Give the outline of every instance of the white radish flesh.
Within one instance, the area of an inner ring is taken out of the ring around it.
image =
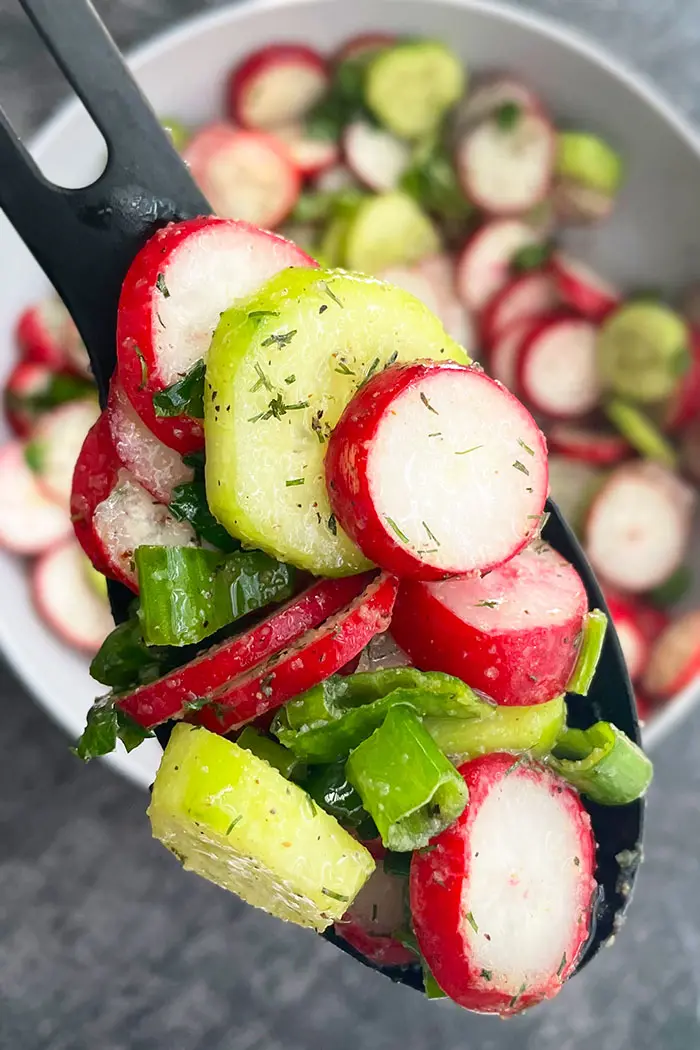
[[[501,291],[490,303],[483,318],[484,337],[491,343],[498,339],[514,322],[548,314],[559,304],[559,296],[554,282],[550,274],[544,271],[535,271],[516,278]]]
[[[635,462],[623,466],[614,471],[596,495],[587,517],[585,527],[585,549],[593,567],[611,586],[634,593],[647,591],[663,583],[682,563],[687,549],[694,501],[692,490],[673,474],[657,464],[646,462]]]
[[[484,121],[465,136],[457,150],[457,167],[461,183],[468,198],[492,215],[519,215],[534,207],[546,197],[550,186],[554,162],[555,140],[553,129],[546,119],[534,113],[521,113],[513,127],[502,128],[497,119]]]
[[[234,72],[231,79],[231,107],[235,117],[244,127],[270,129],[302,119],[322,96],[328,86],[328,76],[324,61],[315,51],[299,45],[273,45],[251,54]]]
[[[512,325],[507,327],[494,343],[491,349],[489,362],[491,375],[517,396],[518,390],[518,363],[519,355],[526,337],[532,329],[533,323],[531,319],[517,321]]]
[[[0,504],[0,546],[19,554],[28,555],[40,553],[69,536],[72,530],[69,517],[65,510],[44,494],[25,458],[25,447],[19,442],[11,442],[0,449],[0,489],[3,494]]]
[[[365,185],[376,192],[386,192],[396,188],[400,178],[410,162],[411,154],[408,145],[386,131],[361,120],[356,120],[346,128],[343,138],[343,147],[347,165],[356,177]]]
[[[518,382],[525,397],[535,409],[556,418],[570,419],[585,415],[598,404],[601,393],[596,357],[596,328],[588,321],[576,318],[562,317],[546,321],[527,336],[519,359]]]
[[[523,221],[512,219],[508,220],[493,220],[485,224],[471,237],[463,251],[457,265],[456,280],[457,294],[466,307],[476,313],[480,312],[497,292],[507,284],[511,276],[511,266],[513,258],[521,249],[538,243],[539,238],[533,228]]]
[[[32,582],[32,590],[37,609],[42,617],[63,641],[80,650],[89,653],[95,653],[114,626],[109,605],[105,597],[100,597],[88,579],[89,563],[76,541],[71,539],[42,555],[34,567]]]
[[[462,134],[471,127],[493,116],[503,105],[512,104],[523,110],[535,112],[541,110],[541,103],[535,94],[527,85],[509,76],[493,76],[470,90],[465,98],[456,108],[454,119],[458,134]]]
[[[579,313],[596,321],[600,320],[619,304],[621,297],[619,291],[611,284],[598,275],[590,266],[562,252],[556,252],[552,259],[552,273],[561,299]]]
[[[62,507],[68,509],[72,486],[73,472],[84,441],[88,432],[99,416],[99,407],[96,401],[86,400],[72,402],[59,407],[42,416],[32,436],[32,444],[37,450],[39,483],[49,497],[53,499]]]
[[[339,148],[335,142],[316,139],[308,137],[303,124],[292,124],[276,128],[272,132],[284,145],[288,151],[296,168],[304,178],[311,178],[334,167],[337,163],[339,156]]]

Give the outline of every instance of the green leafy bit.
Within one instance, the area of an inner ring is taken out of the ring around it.
[[[296,380],[296,376],[293,374],[288,375],[284,380],[285,384],[289,385],[293,384]]]
[[[192,699],[183,701],[182,706],[182,710],[185,712],[196,712],[202,710],[211,701],[211,697],[196,697]]]
[[[518,438],[518,443],[525,451],[529,455],[534,457],[535,453],[533,449],[524,442],[522,438]]]
[[[340,894],[326,887],[322,887],[322,893],[327,896],[337,901],[342,902],[349,902],[350,898],[346,895]]]
[[[447,224],[455,234],[459,234],[474,209],[463,193],[454,163],[444,144],[436,140],[428,140],[416,147],[410,165],[401,177],[400,188],[415,200],[424,210]]]
[[[347,365],[343,360],[339,360],[337,365],[335,367],[335,371],[340,374],[354,376],[355,374]]]
[[[422,521],[422,524],[430,540],[435,543],[437,547],[441,547],[441,543],[433,533],[425,521]]]
[[[516,994],[512,998],[509,1003],[509,1008],[512,1009],[515,1007],[527,988],[526,983],[523,983]]]
[[[465,455],[484,447],[481,443],[480,445],[474,446],[468,449],[456,452],[455,455]],[[431,436],[433,435],[428,435]]]
[[[479,933],[479,928],[477,923],[471,911],[466,913],[466,918],[475,933]]]
[[[507,132],[514,130],[521,118],[522,114],[522,109],[517,103],[510,101],[502,104],[496,112],[495,117],[496,123],[500,130]]]
[[[559,967],[557,971],[557,976],[560,977],[564,970],[566,966],[567,962],[567,955],[564,951]]]
[[[289,345],[297,334],[297,330],[288,330],[290,331],[273,334],[262,341],[261,347],[265,348],[274,345],[281,349]]]
[[[203,480],[196,479],[190,482],[186,482],[174,487],[169,508],[174,517],[181,521],[189,522],[200,539],[204,540],[222,552],[231,553],[240,548],[240,542],[231,536],[227,531],[214,517],[209,508],[206,495],[206,487]]]
[[[148,381],[148,367],[143,353],[138,345],[134,344],[133,350],[139,361],[141,372],[141,380],[138,388],[140,392],[146,388]]]
[[[285,487],[294,487],[299,486],[304,484],[305,479],[303,477],[301,478],[287,479],[285,482]]]
[[[231,821],[226,830],[225,834],[228,836],[231,832],[243,819],[243,815],[239,814]]]
[[[510,266],[512,271],[517,274],[523,274],[538,269],[546,264],[549,260],[553,250],[550,243],[541,243],[526,245],[518,250],[511,259]]]
[[[339,297],[335,294],[326,281],[321,282],[321,286],[322,290],[337,306],[342,309],[344,308],[343,304]]]
[[[479,601],[475,603],[475,607],[486,607],[491,609],[496,608],[501,604],[500,600],[488,600],[484,599]]]
[[[163,273],[158,273],[156,283],[156,288],[160,291],[164,298],[170,298],[170,293],[165,282],[165,278]]]
[[[85,762],[110,753],[116,749],[117,740],[121,740],[127,751],[131,751],[145,739],[154,735],[149,731],[144,729],[127,716],[116,706],[115,698],[111,693],[96,700],[87,715],[86,726],[74,749],[74,753]]]
[[[403,543],[409,544],[410,542],[407,536],[400,528],[394,520],[390,517],[386,516],[385,519],[387,523],[394,532]]]
[[[420,392],[420,400],[428,410],[434,414],[439,415],[438,411],[434,408],[427,397],[424,392]]]
[[[28,395],[17,395],[7,390],[6,397],[8,407],[17,410],[23,410],[38,414],[46,411],[68,402],[94,397],[94,385],[89,380],[67,373],[52,373],[46,386],[42,389]]]
[[[279,311],[265,310],[256,310],[248,313],[248,318],[254,320],[262,320],[263,318],[279,316]]]
[[[35,440],[29,442],[24,449],[24,461],[32,472],[38,474],[42,472],[45,455],[45,449],[40,441]]]
[[[171,385],[153,395],[153,403],[156,416],[161,417],[176,417],[184,414],[195,419],[204,419],[204,396],[205,364],[204,359],[199,359],[184,376]],[[215,400],[216,391],[212,391],[212,400]]]
[[[118,625],[107,637],[92,661],[90,668],[91,676],[97,681],[117,691],[123,691],[157,678],[179,663],[179,654],[175,651],[145,645],[140,623],[136,615],[132,615],[129,619]]]
[[[530,472],[528,468],[520,461],[516,459],[512,465],[514,468],[529,477]]]
[[[377,369],[380,363],[380,360],[377,356],[370,365],[363,381],[366,382],[370,379]]]
[[[266,375],[260,364],[257,361],[254,366],[258,379],[251,389],[251,392],[256,392],[263,385],[268,391],[272,392],[274,389],[269,379]]]
[[[329,517],[327,524],[329,530],[333,535],[337,535],[337,521],[335,515],[331,514]]]
[[[493,975],[492,970],[482,969],[480,972],[480,976],[486,981],[492,981]]]

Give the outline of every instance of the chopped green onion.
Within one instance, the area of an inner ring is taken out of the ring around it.
[[[171,385],[153,395],[153,404],[156,416],[161,417],[175,417],[181,415],[186,415],[195,419],[204,419],[204,392],[205,362],[200,358],[184,376]]]
[[[602,651],[609,619],[602,610],[595,609],[587,613],[583,624],[583,635],[575,666],[566,688],[567,692],[574,693],[581,696],[586,696],[593,680]]]
[[[179,152],[183,150],[191,136],[189,129],[179,120],[166,116],[161,116],[159,119],[161,125],[170,137],[173,147]]]
[[[510,261],[510,268],[516,274],[524,274],[537,269],[543,266],[548,262],[552,252],[552,245],[546,242],[527,245],[518,250],[512,257]]]
[[[140,616],[144,639],[148,645],[169,645],[180,646],[198,642],[246,614],[292,596],[296,570],[257,551],[238,552],[224,556],[217,552],[195,547],[140,546],[135,550],[135,560],[139,581],[141,605]]]
[[[654,424],[651,419],[636,407],[620,399],[612,399],[605,407],[607,416],[620,433],[641,456],[661,464],[671,470],[678,470],[678,456],[673,446]]]
[[[649,598],[657,606],[665,607],[676,603],[686,596],[693,584],[693,572],[686,566],[681,566],[661,584],[649,592]]]
[[[286,779],[299,781],[304,779],[306,772],[306,768],[293,753],[268,737],[259,732],[251,726],[246,726],[242,731],[236,741],[239,747],[249,751],[267,762],[281,773]]]
[[[572,729],[565,730],[548,762],[553,769],[572,784],[582,794],[601,805],[624,805],[632,802],[644,795],[651,781],[653,773],[652,763],[637,745],[615,726],[608,722],[598,722],[586,730]]]
[[[431,1000],[448,998],[446,994],[440,987],[425,960],[421,958],[421,963],[424,988],[424,992],[427,999]]]
[[[174,517],[181,521],[186,521],[190,523],[198,537],[225,553],[232,553],[240,548],[240,542],[231,536],[227,531],[213,516],[208,506],[205,483],[199,479],[174,486],[169,508]]]
[[[382,725],[353,751],[345,765],[349,782],[355,787],[378,828],[383,844],[390,850],[407,851],[421,848],[459,817],[467,804],[468,792],[465,782],[455,768],[442,753],[424,728],[415,712],[404,705],[398,705],[389,711]]]
[[[362,804],[362,800],[352,785],[348,782],[345,771],[345,761],[329,765],[317,766],[309,771],[304,781],[303,786],[309,796],[322,808],[336,818],[343,827],[354,830],[362,841],[368,841],[378,836],[378,832],[374,823]]]
[[[566,709],[564,698],[560,696],[546,703],[524,706],[493,706],[484,718],[427,717],[424,723],[426,729],[441,750],[452,758],[457,764],[480,755],[496,752],[528,752],[539,758],[550,753],[565,725]]]
[[[428,139],[416,147],[410,166],[401,177],[400,188],[415,200],[424,210],[450,226],[451,232],[458,234],[473,212],[473,205],[467,200],[461,187],[455,166],[447,149],[440,142]]]
[[[302,759],[313,764],[336,761],[346,756],[381,724],[389,711],[397,705],[409,705],[421,715],[444,716],[463,719],[485,717],[493,714],[494,706],[480,699],[472,689],[460,680],[438,672],[422,672],[409,666],[347,676],[333,676],[286,704],[277,714],[272,725],[272,731],[280,741]]]

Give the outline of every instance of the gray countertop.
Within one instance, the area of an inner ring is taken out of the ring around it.
[[[68,752],[66,739],[41,713],[7,669],[0,667],[0,1050],[300,1050],[311,1046],[371,1050],[475,1047],[494,1050],[689,1050],[700,1045],[700,711],[656,753],[657,775],[650,799],[646,860],[629,923],[616,942],[552,1004],[510,1022],[470,1016],[447,1003],[429,1004],[416,994],[374,976],[314,936],[270,919],[183,871],[149,837],[144,794],[95,763],[84,769]],[[644,69],[690,116],[700,117],[700,0],[538,0],[530,6],[583,28]],[[19,130],[31,131],[60,98],[64,88],[17,9],[17,0],[0,0],[0,96]],[[187,13],[219,5],[196,0],[102,0],[97,4],[120,45],[126,48]]]

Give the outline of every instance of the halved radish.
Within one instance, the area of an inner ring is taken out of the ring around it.
[[[509,283],[492,298],[482,314],[481,325],[482,339],[491,346],[515,322],[550,314],[558,306],[560,301],[556,286],[550,273],[545,270],[536,270],[513,278]]]
[[[343,148],[346,162],[349,168],[359,181],[376,192],[385,192],[396,189],[401,176],[410,162],[411,156],[410,147],[387,131],[377,127],[361,119],[352,122],[346,127],[343,137]]]
[[[609,612],[615,628],[631,680],[636,683],[644,673],[649,657],[650,640],[642,626],[642,621],[637,614],[637,607],[634,601],[622,595],[608,591],[605,596]]]
[[[677,570],[683,561],[688,545],[694,498],[692,490],[674,474],[657,464],[650,462],[633,462],[617,467],[598,491],[587,515],[584,534],[586,551],[592,566],[611,586],[634,593],[644,592],[660,585]]]
[[[420,950],[440,987],[459,1005],[483,1013],[514,1014],[556,994],[573,971],[588,937],[595,888],[595,845],[590,818],[575,790],[544,766],[526,763],[510,754],[498,753],[476,758],[459,768],[469,790],[469,804],[455,823],[432,841],[430,849],[416,851],[412,856],[410,880],[411,915]]]
[[[37,463],[36,472],[39,483],[48,496],[67,509],[70,503],[73,472],[85,439],[100,413],[96,399],[71,402],[53,409],[41,417],[32,435],[32,445],[36,452]]]
[[[303,45],[289,44],[275,44],[264,47],[250,55],[232,71],[228,86],[228,106],[232,117],[245,128],[269,129],[302,119],[320,99],[328,87],[329,77],[325,61],[317,52]]]
[[[27,360],[20,360],[14,367],[7,378],[4,390],[4,406],[8,423],[17,436],[25,439],[34,427],[38,414],[31,403],[38,397],[46,393],[56,372],[47,365]]]
[[[537,113],[521,111],[512,123],[504,126],[498,115],[479,124],[466,134],[457,147],[456,162],[461,184],[468,199],[490,214],[503,216],[522,215],[546,198],[550,189],[555,157],[555,133],[549,121]]]
[[[597,466],[615,465],[628,457],[631,451],[630,447],[623,437],[615,432],[595,429],[582,425],[560,422],[555,422],[548,432],[548,443],[551,451]]]
[[[453,118],[457,134],[461,137],[468,129],[490,118],[504,105],[513,105],[524,111],[537,113],[543,110],[541,101],[530,87],[509,74],[496,74],[488,77],[470,89],[464,99],[457,106]]]
[[[621,298],[619,291],[611,284],[599,276],[590,266],[562,252],[555,252],[551,260],[551,269],[560,296],[563,302],[584,316],[598,322],[619,305]]]
[[[47,498],[38,484],[35,475],[28,465],[25,456],[25,446],[18,441],[12,441],[0,448],[0,489],[3,494],[0,504],[0,546],[18,554],[28,555],[42,552],[70,535],[70,521],[66,512],[53,501]]]
[[[643,681],[644,688],[654,699],[666,699],[686,688],[700,673],[700,611],[694,610],[681,616],[668,626],[664,632],[657,638],[652,648],[649,663]]]
[[[398,39],[395,34],[379,32],[375,33],[365,33],[354,36],[344,43],[338,50],[333,57],[334,64],[349,60],[354,60],[367,57],[372,54],[394,45]]]
[[[342,527],[370,560],[398,575],[437,580],[451,574],[486,572],[515,555],[536,533],[547,492],[546,444],[531,415],[513,396],[479,370],[451,363],[420,362],[390,367],[364,385],[348,405],[331,435],[324,463],[331,507]]]
[[[386,872],[380,862],[342,919],[334,924],[334,931],[365,957],[379,966],[400,966],[415,963],[417,955],[405,947],[392,935],[406,925],[407,894],[408,885],[405,878]]]
[[[249,629],[209,649],[189,663],[172,671],[160,679],[142,686],[119,700],[121,708],[142,726],[150,728],[184,713],[187,702],[210,694],[296,641],[302,636],[342,610],[359,595],[370,582],[371,575],[366,574],[358,576],[316,581],[304,592],[277,609],[268,617]]]
[[[524,397],[536,410],[555,418],[568,419],[583,416],[593,409],[600,399],[601,389],[596,360],[596,327],[585,319],[560,315],[548,315],[526,336],[518,360],[518,385]]]
[[[491,375],[518,397],[519,392],[518,383],[518,366],[519,356],[526,337],[533,329],[535,322],[533,318],[526,318],[521,320],[517,320],[506,328],[491,346],[489,357],[489,370]]]
[[[417,667],[456,675],[500,704],[520,706],[545,702],[564,692],[577,658],[581,630],[588,606],[585,588],[574,568],[564,558],[541,540],[482,578],[457,578],[436,583],[408,580],[402,581],[391,625],[392,634]]]
[[[289,153],[294,164],[303,178],[313,178],[337,165],[340,155],[339,145],[333,141],[317,139],[308,136],[303,123],[294,123],[272,129],[271,133],[282,142]]]
[[[538,243],[538,235],[530,225],[518,219],[502,219],[489,221],[473,234],[467,243],[457,263],[456,280],[457,293],[462,302],[471,310],[478,314],[493,296],[507,284],[511,276],[511,265],[513,258],[520,249]]]
[[[82,651],[94,654],[114,626],[108,602],[99,596],[88,579],[85,555],[72,537],[43,554],[34,566],[32,578],[32,592],[38,612],[64,642]]]
[[[148,428],[136,412],[115,375],[111,381],[107,410],[110,432],[116,453],[122,465],[130,471],[138,482],[160,503],[170,503],[174,486],[193,480],[194,473],[191,467],[186,466],[180,454],[162,443]]]
[[[289,648],[233,679],[212,695],[212,704],[197,713],[196,720],[214,732],[225,733],[277,707],[338,671],[363,649],[373,636],[386,630],[390,621],[399,582],[394,576],[382,574],[372,580],[352,602],[317,628],[306,633]]]
[[[26,361],[45,365],[54,370],[59,370],[65,367],[67,363],[65,343],[65,329],[70,316],[62,302],[58,298],[52,297],[44,300],[28,308],[21,314],[17,324],[16,337],[22,358]]]
[[[117,349],[120,380],[131,403],[151,431],[168,446],[184,454],[203,446],[202,422],[183,416],[174,418],[156,417],[152,396],[181,377],[206,354],[221,313],[237,299],[248,296],[274,274],[290,266],[316,266],[312,259],[289,241],[238,221],[204,217],[173,224],[159,230],[136,256],[123,282],[117,321]]]
[[[584,225],[601,222],[608,218],[614,209],[615,196],[565,177],[557,176],[552,186],[551,201],[557,220],[566,225]]]
[[[269,230],[277,226],[288,216],[300,193],[300,174],[286,146],[271,134],[259,131],[245,131],[223,123],[205,125],[192,138],[183,151],[183,157],[189,166],[195,180],[218,216],[246,221]]]

